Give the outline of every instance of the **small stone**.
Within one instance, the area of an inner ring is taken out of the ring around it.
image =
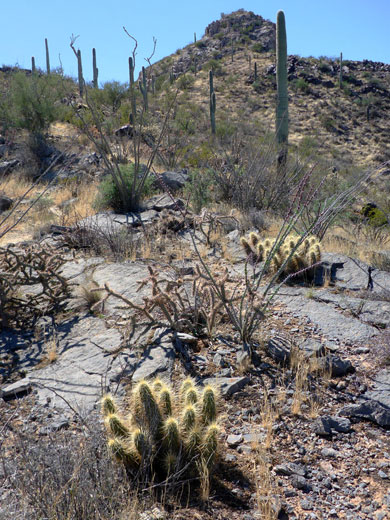
[[[321,454],[323,457],[330,458],[335,458],[339,456],[340,455],[339,452],[332,448],[324,448],[321,450]]]
[[[301,490],[305,490],[307,491],[311,489],[311,486],[305,478],[299,475],[293,475],[291,482],[294,488]]]
[[[225,461],[228,462],[233,462],[237,461],[237,457],[233,454],[228,453],[228,454],[225,455]]]
[[[379,469],[378,476],[382,479],[389,479],[388,473],[387,475],[384,471],[380,470]]]
[[[232,434],[228,436],[226,440],[227,444],[231,447],[236,447],[243,442],[243,438],[242,434],[234,435]]]
[[[307,500],[302,500],[301,503],[301,508],[308,511],[313,510],[313,503],[311,501]]]
[[[0,394],[3,399],[10,399],[18,397],[26,393],[30,392],[32,387],[31,382],[28,378],[24,378],[16,382],[6,386],[0,391]]]

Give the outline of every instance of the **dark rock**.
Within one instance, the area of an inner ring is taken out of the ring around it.
[[[298,475],[294,474],[291,480],[291,483],[293,487],[300,490],[307,491],[311,490],[312,487],[308,482],[303,476]]]
[[[275,472],[280,475],[290,476],[293,475],[298,475],[304,477],[306,476],[307,472],[307,471],[306,467],[300,464],[289,462],[287,463],[281,464],[274,467]]]
[[[324,436],[330,436],[333,432],[343,433],[347,433],[351,431],[351,423],[348,419],[344,417],[332,416],[324,416],[316,419],[313,427],[314,431],[317,435]]]
[[[15,159],[13,160],[0,162],[0,175],[4,175],[8,173],[8,172],[19,164],[19,161]]]
[[[330,371],[332,377],[341,377],[347,374],[356,372],[352,364],[349,360],[343,360],[338,357],[334,355],[328,355],[315,361],[315,365],[319,370]]]
[[[340,415],[371,421],[385,428],[390,428],[390,409],[384,406],[377,401],[373,400],[367,400],[362,397],[360,397],[357,404],[346,406],[340,411]]]
[[[0,213],[4,211],[6,211],[12,207],[13,201],[12,199],[4,195],[1,195],[0,193]]]
[[[214,385],[219,388],[223,396],[228,396],[232,395],[236,393],[246,386],[250,381],[248,377],[236,377],[232,378],[224,377],[216,377],[214,378],[208,378],[202,381],[204,385],[209,384]]]
[[[289,339],[278,335],[270,339],[267,345],[267,350],[269,355],[276,361],[283,364],[287,364],[289,362],[290,358],[291,351],[292,345]]]

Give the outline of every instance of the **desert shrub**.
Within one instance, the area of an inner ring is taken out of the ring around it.
[[[209,71],[209,70],[213,70],[213,72],[216,76],[220,76],[224,74],[221,62],[215,59],[210,59],[204,66],[204,70]]]
[[[90,99],[94,106],[100,109],[104,106],[109,107],[114,113],[118,110],[126,97],[128,90],[128,86],[117,81],[113,81],[109,82],[106,82],[101,89],[90,89],[88,93]]]
[[[177,84],[179,89],[184,90],[190,89],[194,85],[195,81],[195,79],[194,77],[190,75],[184,74],[178,80]]]
[[[7,98],[7,105],[6,118],[9,125],[18,128],[24,128],[34,135],[41,135],[49,126],[53,122],[60,116],[62,107],[60,102],[66,94],[68,90],[68,84],[61,76],[54,74],[42,76],[36,74],[28,76],[22,72],[18,72],[12,75],[9,88],[9,94]]]
[[[295,80],[293,84],[296,90],[297,90],[304,93],[308,93],[310,90],[309,84],[307,82],[304,78],[297,78],[299,79]]]
[[[190,182],[187,183],[185,188],[187,196],[189,195],[193,210],[197,213],[203,208],[215,201],[215,192],[214,175],[212,171],[208,169],[202,170],[191,170],[190,178]]]
[[[141,508],[137,502],[135,491],[128,480],[122,467],[114,462],[107,452],[106,444],[100,429],[96,427],[97,417],[94,423],[90,419],[89,430],[75,436],[74,432],[59,432],[55,436],[34,438],[18,432],[12,452],[8,454],[12,459],[12,471],[9,476],[12,493],[2,504],[0,518],[22,518],[26,520],[46,519],[67,520],[71,518],[81,520],[99,519],[104,520],[119,520],[132,513],[137,517],[152,501],[144,495]],[[10,464],[3,449],[2,456],[2,468]],[[7,508],[11,514],[6,516]]]
[[[109,174],[102,180],[98,188],[98,193],[94,205],[97,210],[100,210],[106,208],[111,208],[115,211],[119,212],[124,211],[123,202],[118,188],[111,174]],[[135,177],[135,169],[134,164],[129,164],[127,165],[119,165],[119,169],[125,185],[130,193],[134,188],[134,183],[140,182]],[[153,190],[152,186],[153,180],[149,174],[145,180],[142,191],[141,198],[152,194]],[[140,168],[140,172],[138,172],[138,177],[142,172],[144,168]]]
[[[195,46],[199,49],[203,49],[207,47],[206,42],[202,40],[198,40],[195,44]]]
[[[329,64],[325,62],[321,62],[319,65],[319,70],[324,73],[328,73],[332,70],[330,65]]]
[[[326,130],[329,132],[334,132],[336,129],[336,123],[334,119],[332,117],[324,115],[321,115],[320,118],[319,117],[321,123],[325,130]]]
[[[253,52],[259,53],[263,52],[264,49],[262,44],[260,42],[256,42],[258,43],[253,44],[251,48]]]
[[[362,209],[362,215],[366,218],[369,225],[375,227],[380,227],[385,226],[390,224],[389,220],[385,212],[374,204],[368,202]]]

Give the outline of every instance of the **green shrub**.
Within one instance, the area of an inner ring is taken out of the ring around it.
[[[251,48],[253,52],[259,53],[263,52],[264,49],[262,44],[260,42],[256,42],[258,43],[253,44]]]
[[[120,108],[121,104],[126,97],[128,90],[127,84],[122,84],[117,81],[105,82],[102,89],[91,89],[88,94],[91,101],[96,108],[100,109],[105,106],[110,108],[114,113]]]
[[[303,93],[307,93],[311,90],[310,89],[309,85],[304,78],[297,78],[299,79],[295,80],[294,85],[295,89]]]
[[[191,172],[190,182],[187,183],[185,191],[190,197],[192,207],[195,213],[199,213],[202,208],[210,205],[215,200],[215,190],[214,177],[211,170],[208,169],[203,171],[199,170],[195,170]]]
[[[103,178],[99,186],[97,196],[94,203],[95,209],[100,210],[108,208],[111,208],[115,211],[123,211],[123,202],[121,199],[119,191],[113,179],[112,175],[108,175]],[[120,171],[124,179],[126,185],[130,192],[133,188],[134,180],[134,164],[119,165]],[[153,178],[148,174],[143,188],[142,197],[150,196],[153,192]],[[141,167],[138,175],[140,179],[144,170],[145,172],[145,167]]]
[[[48,128],[50,124],[60,117],[63,106],[59,103],[68,91],[68,85],[62,76],[54,74],[40,76],[36,74],[28,76],[23,72],[18,72],[13,74],[10,82],[9,93],[6,99],[5,107],[6,112],[3,116],[10,127],[23,128],[32,134],[37,135],[43,134]]]
[[[202,49],[206,48],[207,45],[206,44],[203,40],[198,40],[195,44],[195,45],[198,49]]]
[[[185,74],[178,79],[178,80],[177,84],[179,89],[184,90],[185,90],[189,89],[193,87],[195,82],[195,78],[192,76]]]
[[[210,59],[204,66],[204,70],[208,71],[212,69],[215,76],[219,76],[223,75],[223,71],[222,66],[220,61],[215,59]]]

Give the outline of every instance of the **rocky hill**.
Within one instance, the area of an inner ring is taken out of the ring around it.
[[[289,56],[288,63],[289,94],[290,140],[292,147],[306,154],[321,152],[338,167],[353,164],[367,166],[389,159],[388,137],[389,131],[390,89],[390,65],[366,60],[362,62],[346,60],[342,61],[342,81],[340,89],[340,64],[338,58]],[[251,12],[239,10],[211,23],[206,29],[202,38],[153,65],[150,77],[155,76],[156,85],[160,85],[169,80],[174,81],[183,95],[183,104],[194,104],[206,112],[208,107],[208,70],[213,68],[216,78],[214,84],[217,102],[217,128],[219,122],[221,135],[227,131],[226,125],[238,126],[244,122],[250,121],[266,132],[274,130],[275,90],[275,24]]]

